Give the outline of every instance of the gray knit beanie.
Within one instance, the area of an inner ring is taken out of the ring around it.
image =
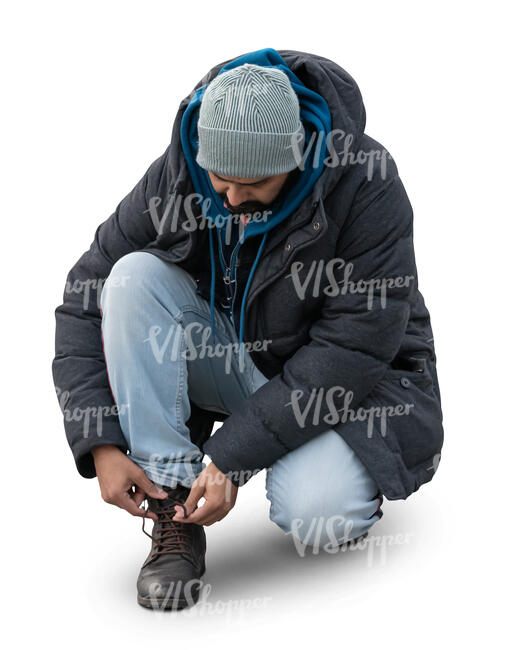
[[[279,69],[247,63],[217,75],[210,83],[203,94],[197,125],[199,145],[196,161],[202,168],[221,174],[243,178],[267,177],[290,171],[298,166],[303,150],[305,132],[301,121],[299,100],[286,74]]]

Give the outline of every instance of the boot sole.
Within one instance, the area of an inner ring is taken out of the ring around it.
[[[147,598],[137,595],[137,600],[138,604],[146,608],[159,611],[164,610],[168,610],[179,611],[193,605],[185,599],[173,600]],[[193,604],[197,603],[194,599]]]
[[[192,604],[186,599],[179,599],[161,598],[163,599],[144,597],[137,594],[137,600],[138,604],[146,608],[156,610],[171,610],[178,611],[186,608],[195,605],[200,596],[201,589],[199,588],[197,592],[196,599],[194,599]],[[201,571],[199,574],[199,579],[205,572],[205,564],[204,562]]]

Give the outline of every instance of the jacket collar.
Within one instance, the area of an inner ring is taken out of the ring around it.
[[[275,229],[272,241],[267,241],[265,253],[263,257],[265,261],[256,267],[247,303],[247,312],[256,296],[271,283],[279,278],[289,266],[298,252],[304,248],[314,243],[326,234],[328,225],[322,198],[314,202],[310,199],[303,202],[299,215],[280,225],[285,227]]]

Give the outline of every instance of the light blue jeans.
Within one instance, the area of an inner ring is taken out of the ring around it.
[[[209,304],[197,293],[195,280],[182,267],[161,260],[151,253],[140,251],[128,254],[115,263],[101,293],[102,331],[104,350],[112,393],[117,405],[121,427],[130,451],[130,457],[157,484],[171,486],[178,484],[189,486],[205,466],[202,452],[191,440],[186,422],[190,415],[190,400],[204,409],[229,413],[268,380],[255,366],[248,351],[244,351],[244,365],[240,367],[236,344],[238,340],[232,320],[219,310],[215,310],[216,348],[213,344],[210,328]],[[270,503],[269,518],[283,530],[308,545],[340,544],[364,534],[381,516],[381,499],[377,486],[353,451],[334,430],[328,430],[282,457],[266,470],[266,496]]]

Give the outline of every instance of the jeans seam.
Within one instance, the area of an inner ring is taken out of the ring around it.
[[[179,430],[184,430],[186,426],[183,420],[182,404],[185,381],[184,383],[184,367],[186,363],[186,360],[183,355],[183,351],[185,339],[182,321],[183,315],[181,310],[175,319],[180,330],[180,335],[181,339],[179,349],[180,347],[180,357],[178,361],[178,391],[176,401],[176,418]]]
[[[192,463],[193,467],[197,469],[193,477],[188,474],[182,478],[178,477],[179,472],[175,472],[180,468],[180,463],[173,462],[169,471],[168,463],[156,464],[150,462],[144,459],[132,458],[133,462],[141,468],[151,481],[159,482],[163,485],[170,485],[169,476],[174,480],[179,480],[181,485],[186,484],[182,481],[188,481],[192,482],[195,480],[202,470],[202,461],[195,461]]]
[[[186,352],[188,342],[184,332],[184,327],[185,313],[192,313],[206,320],[210,326],[209,313],[202,311],[195,303],[186,303],[180,307],[179,317],[180,319],[179,324],[182,329],[182,338],[181,351],[184,364],[187,364]],[[232,339],[231,332],[225,325],[222,320],[222,314],[215,308],[215,324],[218,328],[217,333],[226,343],[218,340],[215,342],[227,345],[237,342]],[[196,403],[201,408],[212,411],[220,411],[229,416],[232,411],[228,409],[220,389],[216,383],[215,387],[220,404],[214,404],[206,405],[202,403]],[[181,396],[184,389],[184,383],[183,375],[184,365],[180,366],[180,376],[179,395]],[[184,424],[180,409],[179,414],[179,422]],[[189,386],[186,386],[187,391]]]
[[[209,312],[204,311],[197,305],[193,303],[187,303],[181,306],[180,305],[181,314],[184,314],[184,312],[192,312],[208,321],[210,325],[210,316]],[[215,327],[222,327],[222,333],[229,339],[229,334],[226,329],[219,312],[215,306]]]

